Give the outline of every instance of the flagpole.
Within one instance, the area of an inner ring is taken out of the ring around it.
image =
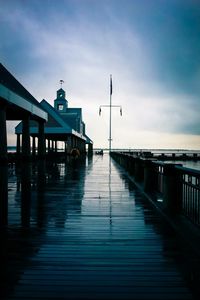
[[[103,107],[109,108],[110,112],[109,110],[109,140],[108,138],[109,142],[109,154],[111,153],[112,147],[112,108],[120,108],[120,114],[122,117],[122,106],[118,105],[112,105],[112,75],[110,75],[110,101],[109,105],[100,105],[99,108],[99,115],[101,115],[102,106]]]
[[[112,135],[112,124],[111,117],[112,117],[111,113],[112,109],[111,111],[112,105],[112,75],[110,75],[110,105],[109,109],[110,107],[110,111],[109,126],[109,153],[111,153],[111,149]]]

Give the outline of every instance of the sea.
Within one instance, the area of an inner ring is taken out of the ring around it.
[[[195,150],[177,149],[132,149],[128,148],[130,149],[112,149],[115,151],[122,151],[128,152],[126,151],[133,152],[151,152],[155,154],[159,154],[163,153],[167,155],[167,154],[178,153],[176,154],[185,153],[187,154],[198,153],[199,156],[200,154],[200,150]],[[172,160],[174,161],[167,160],[166,163],[182,164],[182,166],[188,168],[198,170],[200,171],[200,159],[199,161],[191,160],[184,160],[186,161],[180,160]],[[106,153],[110,150],[106,149],[103,149],[105,154]],[[96,149],[94,149],[94,151],[98,151],[102,149],[98,148]],[[164,160],[163,162],[165,162]]]
[[[188,153],[192,152],[191,153],[195,152],[196,153],[200,153],[200,150],[195,150],[197,151],[191,150],[183,150],[165,149],[136,149],[132,150],[128,149],[121,149],[121,151],[141,151],[139,152],[146,151],[151,151],[154,153]],[[167,163],[182,164],[183,167],[185,167],[198,170],[200,171],[200,159],[199,161],[189,160],[184,161],[180,160],[174,161],[169,161],[169,160],[165,162]],[[13,153],[16,152],[16,146],[8,146],[8,151],[9,153]],[[105,149],[105,152],[108,152],[108,149]],[[119,149],[115,149],[118,151],[119,151]],[[64,149],[60,149],[61,151]],[[94,151],[96,150],[98,149],[94,149]],[[98,150],[100,150],[99,148]],[[59,152],[59,149],[58,150]]]

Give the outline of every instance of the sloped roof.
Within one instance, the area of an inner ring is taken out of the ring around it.
[[[40,102],[41,105],[50,116],[50,120],[49,118],[46,125],[49,127],[51,127],[50,125],[54,126],[52,122],[54,121],[55,122],[61,126],[59,127],[64,127],[69,131],[73,129],[66,123],[66,122],[59,112],[53,107],[44,99]]]
[[[67,108],[66,112],[67,116],[69,114],[79,114],[77,115],[81,118],[79,119],[82,119],[82,108]],[[65,114],[64,112],[63,114]]]
[[[45,124],[45,134],[72,134],[86,141],[86,137],[75,130],[66,122],[65,118],[63,118],[55,108],[50,105],[47,101],[43,99],[40,103],[41,107],[48,113],[48,120]],[[33,134],[37,134],[38,132],[38,128],[36,123],[32,122],[30,124],[30,133]],[[20,122],[15,128],[15,133],[21,133],[22,131],[22,122]]]
[[[50,127],[49,125],[49,121],[52,126],[53,126],[52,122],[49,118],[50,117],[59,124],[61,125],[61,124],[65,126],[63,127],[70,128],[70,129],[74,134],[77,133],[81,138],[86,140],[86,143],[91,144],[93,144],[93,141],[85,134],[80,134],[71,127],[67,122],[67,118],[74,118],[72,117],[79,115],[77,116],[81,117],[82,109],[80,108],[71,108],[67,110],[72,111],[70,114],[69,112],[61,114],[45,100],[43,99],[40,103],[41,105],[48,113],[48,121],[45,126]],[[84,125],[85,127],[85,124],[86,123],[82,122]]]
[[[57,92],[65,92],[65,89],[64,91],[61,87],[58,91],[57,89]]]
[[[45,134],[72,134],[86,141],[86,143],[92,143],[92,141],[89,137],[82,133],[79,133],[74,127],[71,120],[75,120],[78,116],[82,120],[82,109],[80,108],[69,108],[66,113],[60,113],[44,99],[39,103],[39,104],[42,109],[48,114],[48,119],[46,123],[45,124]],[[33,134],[37,134],[38,132],[38,125],[36,122],[32,121],[30,123],[30,133]],[[22,132],[22,122],[20,122],[15,128],[15,133],[17,134],[21,134]]]

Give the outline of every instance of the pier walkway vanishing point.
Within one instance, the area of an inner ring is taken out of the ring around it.
[[[74,165],[53,163],[45,166],[43,162],[33,165],[27,163],[19,169],[9,170],[8,185],[8,227],[1,229],[1,287],[0,298],[6,300],[79,299],[170,299],[198,299],[198,293],[192,280],[193,270],[199,266],[199,261],[186,244],[160,216],[129,179],[121,168],[105,154],[104,156],[94,156]]]

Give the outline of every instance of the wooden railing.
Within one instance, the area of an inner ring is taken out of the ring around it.
[[[132,175],[134,179],[144,190],[148,194],[152,195],[152,199],[156,199],[159,194],[159,199],[162,199],[163,204],[163,208],[174,214],[181,213],[191,220],[195,225],[200,225],[200,171],[183,167],[179,164],[170,164],[159,161],[154,161],[150,159],[146,159],[135,157],[127,153],[112,152],[111,156]]]

